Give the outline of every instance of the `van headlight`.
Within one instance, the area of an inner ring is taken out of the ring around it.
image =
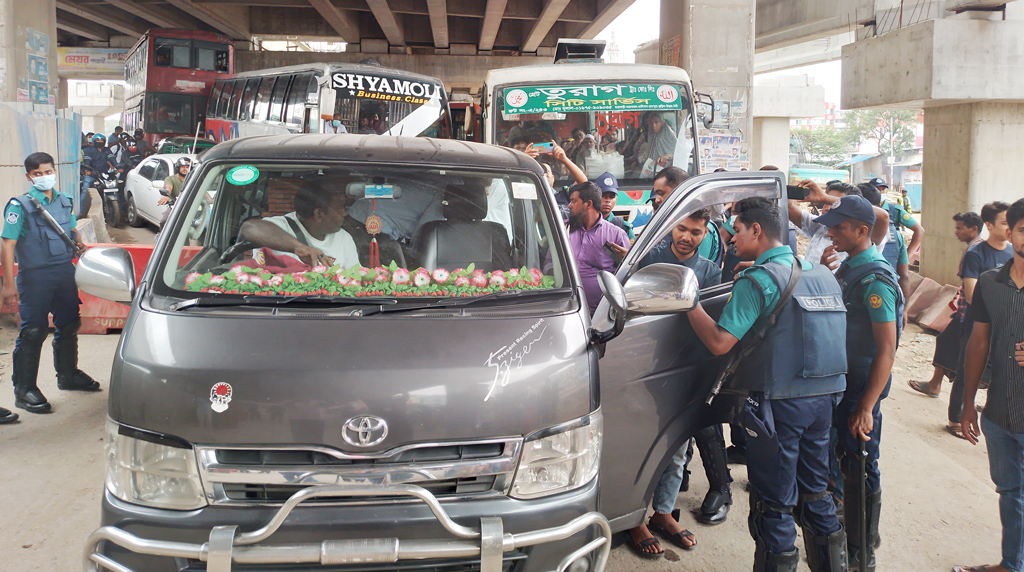
[[[155,439],[145,439],[143,434],[120,434],[119,425],[108,418],[106,426],[106,451],[107,463],[106,488],[116,497],[126,502],[157,508],[179,510],[191,510],[206,506],[194,450],[169,440]]]
[[[598,474],[603,428],[602,416],[599,410],[573,422],[539,432],[538,437],[528,437],[523,446],[522,457],[512,485],[510,496],[520,499],[531,499],[565,492],[581,487],[591,481]]]

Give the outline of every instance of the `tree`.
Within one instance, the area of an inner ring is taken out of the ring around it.
[[[859,144],[864,141],[873,140],[878,143],[879,152],[889,156],[898,156],[913,149],[915,140],[914,126],[918,123],[919,112],[915,110],[857,110],[846,113],[843,118],[854,142]]]
[[[848,158],[851,141],[848,131],[829,127],[824,127],[817,129],[801,128],[793,129],[791,134],[802,142],[805,151],[809,160],[822,165],[833,165]]]

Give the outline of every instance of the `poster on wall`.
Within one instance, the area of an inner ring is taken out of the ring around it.
[[[39,55],[44,57],[48,54],[50,45],[50,40],[47,34],[28,28],[26,31],[26,49],[29,54]]]
[[[698,137],[701,149],[702,172],[712,172],[717,169],[721,168],[732,171],[738,171],[748,167],[747,154],[743,149],[742,137],[727,133],[713,133],[709,135]]]
[[[28,83],[28,98],[31,103],[42,104],[46,104],[50,103],[48,91],[48,84],[44,82],[30,81]]]
[[[28,80],[33,81],[48,82],[48,61],[46,57],[37,55],[28,55]]]
[[[681,37],[678,35],[662,43],[661,65],[679,67],[679,57],[681,42]]]

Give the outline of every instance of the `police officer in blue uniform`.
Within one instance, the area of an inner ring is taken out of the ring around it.
[[[858,534],[849,534],[849,555],[851,568],[856,568],[864,557],[869,571],[875,569],[874,551],[881,544],[878,529],[881,500],[880,477],[878,462],[882,418],[879,403],[887,396],[891,382],[891,371],[902,327],[903,297],[895,271],[873,245],[870,236],[875,217],[871,204],[861,196],[846,196],[832,205],[829,211],[814,221],[830,227],[828,233],[837,251],[846,252],[849,256],[836,273],[847,311],[846,330],[846,349],[848,365],[847,388],[836,412],[835,423],[838,433],[837,454],[843,475],[843,486],[845,523],[848,531],[860,531],[862,515],[867,522],[867,539],[858,539]],[[867,454],[866,475],[862,474],[857,456],[859,449],[858,439],[864,441]],[[861,478],[866,478],[867,499],[860,499]],[[866,504],[865,515],[860,514],[861,502]]]
[[[56,332],[52,343],[58,388],[64,390],[97,391],[100,385],[77,367],[78,355],[77,333],[81,325],[73,256],[85,250],[76,232],[71,197],[55,190],[56,174],[53,157],[45,153],[33,153],[25,159],[26,178],[33,184],[28,193],[12,199],[5,208],[0,259],[3,269],[2,297],[5,304],[18,303],[21,325],[14,352],[13,380],[17,407],[33,413],[48,413],[52,408],[36,384],[41,349],[48,332],[49,316],[52,312]],[[43,211],[50,214],[65,234],[77,243],[77,249],[71,247],[47,221]],[[15,260],[18,265],[17,280],[14,271]]]
[[[829,474],[829,436],[833,411],[846,386],[845,315],[840,288],[828,268],[797,259],[785,241],[787,229],[778,205],[761,197],[740,200],[733,208],[735,232],[731,240],[740,259],[755,261],[735,279],[732,295],[717,323],[699,305],[688,314],[693,330],[714,355],[724,355],[738,345],[742,351],[733,389],[749,394],[740,420],[747,435],[747,468],[752,489],[748,525],[755,542],[754,572],[795,572],[799,563],[795,523],[802,527],[808,561],[812,572],[847,571],[846,533],[836,517],[835,507],[826,491]]]

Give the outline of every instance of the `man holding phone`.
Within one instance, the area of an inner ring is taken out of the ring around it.
[[[600,211],[601,197],[601,190],[594,182],[577,183],[570,189],[569,216],[569,237],[571,246],[576,259],[590,311],[592,315],[602,297],[597,275],[602,271],[614,272],[621,259],[620,252],[628,251],[630,244],[628,237],[623,230],[605,220]]]

